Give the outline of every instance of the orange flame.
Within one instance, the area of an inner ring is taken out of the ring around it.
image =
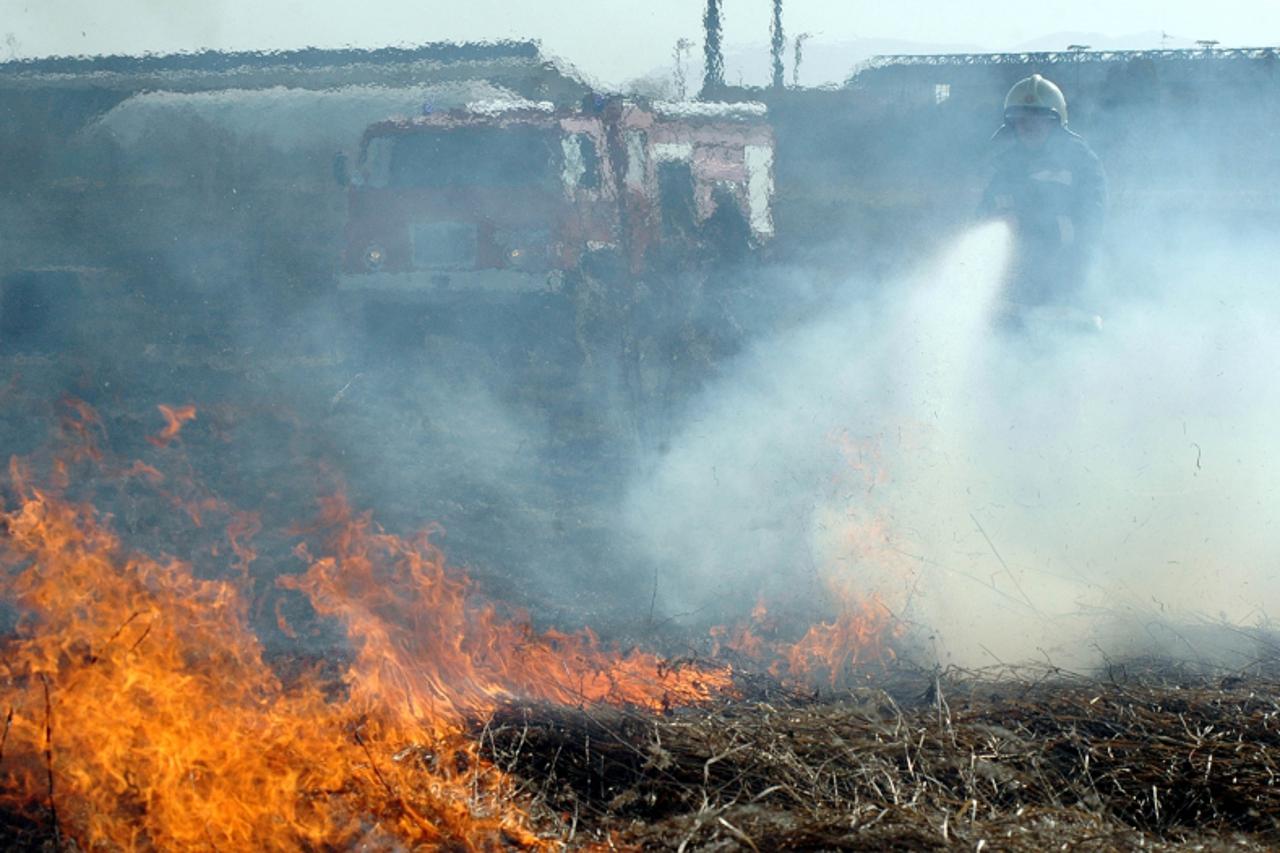
[[[189,405],[174,407],[161,403],[157,407],[167,424],[160,433],[147,437],[148,442],[157,447],[166,447],[177,437],[185,423],[195,419],[197,415],[195,405]]]
[[[483,711],[502,699],[535,699],[574,705],[606,702],[655,710],[706,701],[732,687],[728,669],[670,668],[653,655],[635,651],[625,655],[603,652],[591,631],[569,634],[551,631],[536,635],[525,623],[500,619],[493,605],[476,603],[469,579],[447,569],[442,552],[430,542],[430,530],[409,541],[377,529],[368,514],[353,515],[344,498],[325,500],[322,518],[332,556],[313,560],[305,576],[280,578],[280,585],[305,592],[318,612],[341,619],[361,649],[349,676],[353,699],[368,702],[396,697],[393,705],[415,720],[427,714],[450,719]]]
[[[903,626],[878,596],[873,595],[864,599],[855,598],[845,602],[835,620],[811,626],[802,639],[786,651],[786,672],[789,677],[812,684],[823,681],[832,686],[839,686],[854,672],[869,665],[883,665],[897,657],[890,642],[903,634]]]
[[[534,826],[507,776],[483,760],[469,727],[504,700],[530,698],[573,704],[608,702],[655,709],[704,700],[732,689],[729,669],[670,665],[649,653],[604,651],[590,632],[539,632],[480,601],[467,576],[449,568],[427,533],[408,540],[386,533],[337,497],[324,502],[315,553],[303,542],[294,551],[308,562],[305,573],[279,580],[346,627],[354,653],[338,690],[316,670],[283,682],[264,661],[243,590],[261,521],[255,514],[230,512],[228,576],[241,581],[199,578],[186,562],[130,551],[92,507],[75,505],[56,490],[37,488],[21,462],[12,460],[9,475],[18,503],[0,516],[0,596],[21,614],[16,630],[0,642],[0,712],[12,712],[0,756],[0,806],[27,813],[47,808],[84,849],[158,849],[282,850],[421,846],[475,849],[554,847]],[[155,467],[140,463],[117,471],[154,485],[166,479]],[[90,433],[98,422],[87,407],[72,407],[73,421]]]
[[[750,620],[733,628],[719,626],[711,630],[713,657],[726,652],[767,667],[773,675],[793,684],[841,686],[896,659],[894,642],[906,634],[906,624],[891,608],[882,591],[868,587],[861,568],[872,564],[905,577],[910,574],[902,564],[902,555],[892,548],[889,523],[869,510],[871,494],[890,480],[877,443],[842,432],[829,436],[839,461],[831,478],[834,493],[855,497],[854,510],[834,512],[822,522],[832,554],[819,568],[819,578],[835,611],[834,617],[811,625],[797,641],[780,636],[782,627],[761,599],[753,609]]]
[[[799,640],[791,641],[778,636],[780,626],[769,615],[763,603],[756,605],[749,622],[731,629],[720,625],[711,629],[713,658],[729,652],[738,657],[766,667],[771,674],[791,684],[813,686],[823,684],[833,687],[846,686],[857,678],[887,664],[897,658],[892,642],[905,634],[905,627],[876,593],[863,596],[848,594],[838,600],[839,608],[834,619],[811,625]]]

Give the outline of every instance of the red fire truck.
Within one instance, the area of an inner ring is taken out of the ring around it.
[[[339,163],[339,179],[348,182],[349,212],[339,289],[347,292],[411,298],[443,293],[508,295],[556,291],[593,256],[610,256],[629,277],[647,275],[659,253],[670,258],[696,246],[703,250],[727,229],[708,230],[709,223],[736,222],[739,240],[758,246],[772,237],[773,139],[763,105],[690,102],[662,104],[593,98],[582,110],[567,111],[528,101],[471,103],[464,109],[380,122],[366,129],[351,168]]]

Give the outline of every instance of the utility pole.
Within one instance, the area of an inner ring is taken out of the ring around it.
[[[681,38],[676,42],[673,52],[675,67],[674,76],[676,100],[684,100],[687,95],[687,78],[685,68],[685,61],[690,49],[695,45],[692,40]]]
[[[705,33],[704,48],[705,66],[702,92],[704,96],[724,88],[724,72],[722,48],[722,23],[721,0],[707,0],[703,20]]]
[[[782,0],[773,0],[773,15],[771,27],[772,84],[773,89],[781,89],[784,85],[784,67],[782,58],[785,47],[785,40],[782,22]]]
[[[812,37],[812,33],[801,33],[795,37],[794,44],[793,79],[792,83],[793,87],[799,87],[799,71],[802,59],[802,51],[803,43]]]

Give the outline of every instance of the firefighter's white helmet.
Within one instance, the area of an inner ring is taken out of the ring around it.
[[[1066,100],[1060,88],[1052,82],[1038,74],[1019,80],[1010,90],[1006,97],[1004,107],[1004,117],[1006,122],[1021,116],[1041,114],[1055,114],[1061,126],[1066,127],[1068,119]]]

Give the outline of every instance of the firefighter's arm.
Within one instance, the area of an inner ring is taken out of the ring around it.
[[[1012,216],[1015,211],[1015,198],[1011,190],[1010,183],[1006,175],[998,170],[992,177],[985,190],[977,211],[977,216],[982,219],[1006,217]]]
[[[1100,161],[1091,151],[1087,151],[1083,161],[1077,169],[1079,184],[1079,191],[1077,195],[1076,226],[1083,236],[1093,237],[1102,227],[1106,214],[1108,192],[1106,176]]]

